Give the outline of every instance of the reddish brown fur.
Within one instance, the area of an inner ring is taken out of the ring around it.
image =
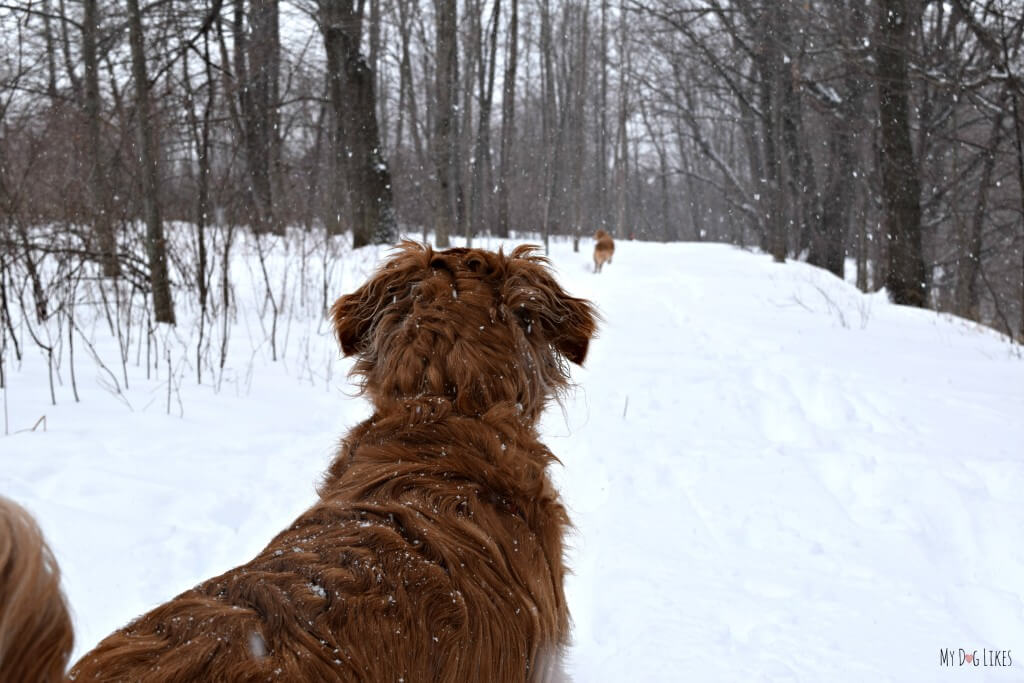
[[[569,616],[563,592],[563,534],[569,520],[545,472],[554,457],[539,440],[535,425],[546,403],[569,382],[564,358],[581,364],[596,326],[592,306],[563,292],[531,248],[519,247],[510,256],[457,248],[439,253],[407,242],[363,287],[337,301],[330,312],[344,353],[358,355],[354,369],[375,409],[374,415],[348,433],[319,490],[320,500],[251,561],[178,596],[108,637],[77,664],[71,675],[80,681],[314,681],[499,682],[557,680],[559,654],[569,636]]]
[[[68,611],[60,586],[59,569],[37,525],[24,509],[0,495],[0,680],[39,683],[56,683],[63,680],[73,643],[73,633]]]
[[[595,234],[594,265],[594,273],[600,273],[605,263],[611,263],[615,248],[613,239],[606,231],[599,229]]]

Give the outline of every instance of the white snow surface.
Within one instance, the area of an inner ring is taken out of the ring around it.
[[[544,439],[564,464],[552,473],[574,520],[567,591],[575,629],[568,667],[575,681],[862,681],[1021,680],[1024,659],[1024,366],[1019,349],[985,328],[948,316],[891,305],[817,269],[722,245],[617,242],[614,262],[594,275],[588,238],[576,254],[567,242],[553,242],[551,257],[565,288],[598,304],[604,321],[583,368],[574,368],[575,390],[543,418]],[[315,499],[314,489],[341,436],[370,412],[349,381],[316,299],[317,279],[295,266],[297,250],[273,250],[271,276],[283,292],[308,278],[306,295],[285,297],[276,363],[259,327],[264,300],[250,239],[235,250],[236,309],[225,373],[195,381],[195,311],[179,295],[179,328],[158,332],[160,360],[147,378],[144,350],[133,343],[122,397],[79,340],[75,364],[80,404],[72,397],[67,359],[60,368],[56,407],[50,402],[45,359],[26,336],[23,362],[8,361],[7,414],[13,435],[0,438],[0,492],[23,503],[37,516],[57,555],[77,628],[75,658],[115,628],[200,581],[247,561]],[[370,248],[342,254],[329,268],[330,297],[353,290],[388,252]],[[941,648],[1011,650],[1013,667],[940,667]],[[117,348],[105,321],[84,324],[100,358],[121,379]],[[47,430],[26,431],[44,414]],[[173,375],[168,415],[168,355]]]

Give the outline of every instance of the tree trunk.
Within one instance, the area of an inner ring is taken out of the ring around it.
[[[1020,80],[1018,80],[1011,96],[1011,111],[1014,122],[1016,165],[1016,170],[1019,189],[1020,212],[1022,233],[1021,238],[1024,244],[1024,133],[1019,100],[1020,92]],[[1019,341],[1024,344],[1024,247],[1020,251],[1020,318]],[[1008,53],[1005,36],[1003,42],[1004,55]]]
[[[457,43],[456,0],[435,0],[436,22],[436,46],[437,64],[436,73],[434,126],[432,143],[434,160],[437,176],[435,204],[435,242],[438,247],[445,248],[450,245],[449,237],[451,230],[457,229],[457,172],[456,130]]]
[[[88,182],[89,192],[91,197],[95,235],[98,243],[103,274],[108,277],[116,277],[120,274],[115,231],[111,213],[107,185],[106,170],[102,156],[100,121],[100,98],[98,73],[97,44],[98,17],[97,0],[83,0],[84,14],[82,28],[83,45],[82,50],[85,83],[84,94],[84,105],[87,127],[87,143],[91,164]]]
[[[589,20],[590,4],[589,0],[585,0],[580,10],[579,40],[576,49],[577,54],[572,75],[572,113],[569,126],[572,142],[573,163],[571,176],[572,224],[574,252],[578,252],[583,229],[584,213],[582,184],[583,180],[586,141],[584,116],[587,87],[589,32]]]
[[[787,75],[785,45],[779,43],[775,34],[786,22],[781,1],[769,6],[764,42],[767,47],[766,70],[766,106],[763,112],[767,129],[765,136],[765,162],[770,175],[771,213],[769,236],[769,249],[775,262],[784,262],[788,251],[790,216],[792,210],[787,201],[788,177],[796,170],[793,164],[786,165],[786,108],[784,104]]]
[[[758,137],[758,126],[763,123],[764,112],[760,118],[748,99],[740,96],[739,101],[743,139],[746,147],[751,176],[755,188],[753,200],[758,205],[770,201],[767,195],[768,183],[762,145]],[[762,246],[767,243],[767,236],[770,223],[766,218],[767,211],[762,211],[747,220],[755,237]],[[751,64],[748,76],[751,83],[756,82],[758,71],[758,64]],[[741,243],[744,243],[741,230]],[[688,180],[688,185],[693,184]]]
[[[320,19],[327,56],[327,74],[336,127],[335,142],[335,164],[344,171],[348,192],[348,215],[353,228],[353,246],[358,247],[373,243],[382,244],[394,242],[397,238],[397,223],[393,208],[390,173],[381,148],[375,105],[374,76],[360,51],[362,2],[357,7],[352,1],[322,0],[320,4]]]
[[[216,79],[213,72],[214,66],[210,54],[208,34],[203,34],[203,57],[206,79],[206,99],[200,120],[196,107],[195,94],[191,81],[188,50],[182,51],[182,82],[184,87],[190,130],[197,159],[197,165],[195,218],[197,247],[196,284],[200,314],[198,336],[196,347],[196,371],[197,383],[202,384],[202,353],[209,298],[209,266],[207,238],[207,225],[210,212],[211,133],[216,91]]]
[[[600,47],[600,82],[598,96],[597,142],[595,151],[597,176],[596,181],[598,223],[593,227],[608,230],[608,123],[607,119],[608,101],[608,51],[609,47],[608,28],[609,0],[600,0],[601,4],[600,34],[598,43]]]
[[[277,121],[277,101],[279,86],[279,15],[278,0],[250,0],[248,13],[251,35],[247,37],[238,21],[244,0],[236,0],[236,42],[237,71],[241,85],[239,92],[249,177],[253,228],[258,232],[284,232],[277,205],[279,189],[280,142]]]
[[[405,111],[408,111],[409,121],[408,126],[416,157],[417,169],[418,173],[425,173],[427,164],[421,136],[416,97],[415,83],[411,65],[410,47],[412,26],[412,20],[409,10],[413,0],[398,0],[399,16],[399,29],[401,37],[400,86],[400,99],[395,147],[396,153],[402,144],[402,124]]]
[[[778,99],[774,105],[781,109],[783,172],[786,179],[787,231],[787,250],[798,255],[810,250],[811,237],[819,232],[817,224],[821,212],[817,208],[818,194],[811,160],[803,136],[803,120],[800,98],[796,83],[799,57],[792,38],[794,19],[791,0],[777,0],[772,6],[772,32],[766,37],[778,45],[773,70]]]
[[[475,99],[474,92],[474,79],[480,65],[481,55],[479,51],[482,41],[477,40],[481,30],[481,0],[470,0],[464,3],[464,22],[468,24],[462,44],[462,61],[457,63],[456,80],[456,93],[462,95],[462,101],[457,110],[459,114],[455,128],[456,144],[456,161],[454,166],[458,233],[466,237],[467,243],[471,241],[470,213],[471,209],[466,187],[467,177],[471,186],[472,176],[471,160],[473,145],[473,115]]]
[[[70,82],[75,101],[82,101],[82,85],[80,80],[76,73],[76,62],[73,58],[71,51],[71,40],[68,32],[73,23],[69,21],[59,21],[61,36],[61,46],[66,76]],[[64,0],[59,0],[58,9],[60,17],[69,17]]]
[[[52,13],[49,0],[43,0],[42,4],[43,18],[43,24],[46,59],[47,86],[46,91],[51,103],[56,105],[58,96],[57,83],[56,48],[53,32],[52,23]]]
[[[540,43],[542,74],[542,127],[543,189],[544,197],[542,227],[542,238],[546,254],[549,252],[549,237],[552,223],[553,205],[559,198],[557,188],[560,178],[561,151],[564,127],[560,125],[555,92],[555,81],[556,77],[553,61],[553,42],[550,0],[542,0],[541,7]]]
[[[475,148],[473,156],[473,169],[470,211],[469,233],[467,237],[467,246],[471,246],[472,235],[484,232],[484,224],[489,214],[487,210],[486,199],[490,193],[485,190],[490,186],[491,172],[491,163],[490,150],[491,142],[490,123],[492,107],[495,73],[497,67],[496,58],[497,39],[501,1],[496,0],[492,10],[491,27],[489,38],[489,55],[485,61],[482,57],[482,46],[478,46],[481,56],[481,62],[478,77],[480,108]]]
[[[845,259],[844,242],[850,219],[853,197],[853,183],[854,159],[852,121],[841,119],[835,121],[829,132],[829,176],[820,228],[814,235],[808,262],[825,268],[839,277],[844,278]]]
[[[509,198],[509,179],[512,169],[512,165],[510,157],[515,133],[515,111],[516,75],[518,51],[518,0],[511,0],[511,11],[507,32],[508,50],[503,81],[501,142],[498,189],[497,236],[508,238],[510,223]]]
[[[381,39],[382,29],[381,0],[370,0],[369,23],[369,46],[368,65],[374,79],[374,93],[380,93],[387,92],[381,80]],[[376,120],[384,125],[380,129],[380,142],[383,150],[388,148],[388,129],[386,124],[388,120],[387,103],[387,97],[383,96],[375,98]]]
[[[628,115],[627,106],[627,68],[628,62],[626,52],[626,21],[625,2],[620,2],[619,32],[620,70],[618,101],[615,172],[615,189],[616,215],[614,236],[620,239],[624,239],[628,237],[626,226],[626,188],[628,180],[628,145],[626,124]]]
[[[855,178],[863,174],[857,174],[857,155],[856,142],[862,128],[864,95],[867,88],[860,59],[856,57],[847,57],[847,74],[844,79],[842,100],[836,108],[834,121],[829,133],[829,157],[827,183],[823,206],[821,237],[824,243],[820,247],[824,267],[841,278],[845,278],[846,242],[854,212],[856,197]],[[867,33],[869,19],[861,0],[842,5],[834,17],[848,27],[854,43]],[[865,217],[862,212],[857,222],[857,238],[862,234]]]
[[[170,288],[165,239],[160,211],[159,190],[160,186],[157,132],[151,109],[150,84],[148,80],[143,29],[139,0],[128,0],[130,45],[133,78],[135,83],[135,99],[138,130],[137,155],[141,163],[141,173],[142,197],[154,308],[154,320],[174,325],[175,317]]]
[[[881,137],[880,160],[883,200],[888,251],[888,269],[885,281],[892,300],[898,304],[924,307],[927,300],[926,279],[921,232],[920,179],[910,138],[908,55],[910,49],[911,25],[908,0],[880,0],[879,30],[875,48]]]
[[[979,321],[979,303],[978,278],[981,267],[983,229],[986,215],[988,195],[995,167],[996,157],[1003,136],[1002,111],[993,115],[993,121],[988,144],[984,154],[977,194],[974,198],[974,208],[969,234],[963,235],[959,250],[955,296],[957,314],[963,317]],[[1000,103],[1005,104],[1005,96]]]

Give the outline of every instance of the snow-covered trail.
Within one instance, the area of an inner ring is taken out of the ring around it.
[[[565,465],[553,471],[576,525],[570,558],[575,573],[567,585],[575,627],[570,669],[576,681],[918,681],[950,678],[939,665],[939,648],[1020,652],[1011,669],[979,668],[966,674],[974,680],[1020,680],[1024,659],[1024,508],[1024,360],[993,332],[934,313],[898,308],[802,263],[772,264],[769,258],[720,245],[618,243],[615,260],[600,276],[590,273],[589,241],[577,255],[567,243],[553,243],[552,258],[568,291],[595,300],[606,319],[583,369],[573,369],[578,389],[544,417],[544,438]],[[50,407],[42,358],[32,354],[11,374],[9,413],[16,430],[47,414],[48,431],[0,437],[0,490],[36,512],[59,557],[78,630],[78,654],[133,616],[210,576],[247,560],[313,500],[316,483],[339,437],[368,412],[364,401],[352,398],[332,339],[316,317],[290,322],[290,350],[275,364],[265,348],[245,340],[256,314],[239,265],[239,318],[222,390],[182,381],[170,416],[165,414],[166,381],[131,367],[130,410],[103,387],[103,374],[80,362],[81,404],[74,404],[67,386],[58,387],[58,407]],[[363,280],[379,254],[365,250],[346,257],[331,280],[339,295]],[[117,355],[101,324],[94,329],[99,354]]]
[[[804,264],[779,265],[720,245],[662,246],[620,243],[615,261],[601,276],[575,277],[575,266],[562,269],[582,293],[598,302],[606,319],[568,413],[572,434],[550,440],[567,465],[559,478],[580,530],[570,595],[577,627],[573,666],[579,680],[894,680],[931,680],[938,676],[939,648],[1020,650],[1024,661],[1024,550],[1017,541],[1024,519],[1019,493],[1024,473],[1024,364],[989,333],[930,313],[893,307]],[[556,435],[563,420],[549,414],[547,433]],[[985,676],[1009,675],[987,668]]]

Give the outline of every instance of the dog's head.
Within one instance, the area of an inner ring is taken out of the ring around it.
[[[460,414],[480,414],[501,401],[518,404],[524,420],[533,423],[549,400],[569,384],[567,360],[581,365],[596,329],[597,315],[589,302],[568,295],[553,278],[545,258],[536,254],[536,247],[519,246],[509,255],[465,248],[436,251],[408,241],[361,288],[337,300],[330,313],[343,354],[358,356],[353,372],[362,377],[362,387],[380,411],[391,403],[426,397],[447,398]]]
[[[602,238],[606,238],[610,237],[609,233],[602,229],[598,229],[595,234],[594,237],[595,240],[601,240]]]

